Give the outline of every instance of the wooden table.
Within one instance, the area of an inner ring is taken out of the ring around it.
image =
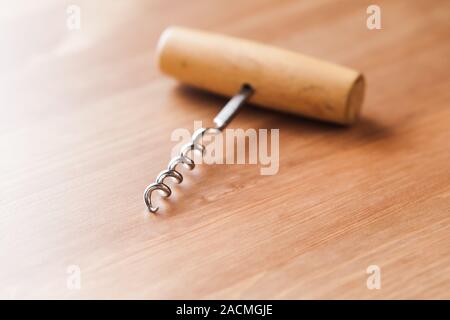
[[[382,30],[368,30],[366,9],[373,1],[209,1],[70,1],[81,8],[81,30],[67,28],[69,2],[49,0],[23,4],[11,2],[9,9],[1,12],[0,137],[0,298],[334,298],[450,298],[450,46],[449,1],[375,1],[381,8]],[[161,74],[154,63],[156,41],[163,29],[172,23],[247,38],[304,53],[362,70],[369,83],[361,121],[352,128],[337,127],[248,106],[231,124],[230,128],[280,129],[280,167],[277,175],[261,176],[258,165],[205,165],[185,175],[187,181],[177,188],[160,215],[149,215],[142,200],[142,191],[166,165],[174,144],[169,135],[175,128],[193,129],[193,120],[209,121],[227,100],[185,87]],[[367,289],[367,268],[373,264],[381,269],[381,289]]]

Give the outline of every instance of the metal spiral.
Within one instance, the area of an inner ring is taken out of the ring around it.
[[[158,211],[159,207],[153,206],[151,197],[153,192],[157,190],[163,193],[163,197],[169,197],[172,193],[172,191],[168,185],[164,182],[166,178],[174,178],[178,184],[183,181],[183,177],[180,172],[176,170],[177,166],[181,164],[191,170],[195,168],[194,160],[190,157],[188,157],[189,152],[200,151],[203,157],[205,149],[205,145],[202,142],[202,137],[206,134],[219,134],[229,123],[232,120],[239,110],[254,92],[253,88],[247,84],[243,84],[238,93],[231,98],[216,116],[213,121],[216,127],[212,128],[202,128],[195,131],[192,136],[190,142],[182,146],[179,156],[173,158],[169,163],[167,169],[160,172],[157,177],[155,182],[147,186],[144,192],[144,200],[150,212],[155,213]]]
[[[148,185],[144,192],[144,200],[150,212],[155,213],[158,211],[159,207],[153,205],[151,199],[152,193],[156,190],[162,191],[164,197],[170,197],[172,191],[170,187],[164,182],[166,178],[173,178],[179,185],[183,180],[183,176],[179,171],[175,170],[180,163],[190,170],[195,168],[194,160],[188,156],[189,152],[200,151],[203,157],[205,150],[205,145],[201,143],[202,137],[206,134],[216,134],[220,133],[220,130],[216,128],[202,128],[195,131],[192,136],[190,142],[182,146],[179,156],[172,158],[168,165],[166,170],[161,171],[158,175],[154,183]]]

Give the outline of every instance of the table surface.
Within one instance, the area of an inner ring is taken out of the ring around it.
[[[380,1],[382,30],[369,30],[366,25],[368,1],[208,1],[43,1],[30,3],[10,1],[10,8],[1,12],[0,135],[0,298],[258,298],[450,298],[450,82],[449,1]],[[260,165],[203,165],[185,174],[186,179],[168,200],[156,200],[165,204],[160,215],[149,215],[142,200],[143,190],[167,164],[174,144],[170,136],[175,128],[193,129],[194,120],[210,121],[226,99],[185,87],[160,73],[154,63],[156,42],[163,29],[174,24],[214,31],[290,49],[361,70],[367,78],[367,93],[360,122],[349,129],[247,106],[231,124],[230,128],[280,129],[279,172],[275,175],[260,175]],[[81,30],[69,30],[67,7],[73,2],[81,8]],[[380,267],[382,288],[369,291],[367,284],[371,264]]]

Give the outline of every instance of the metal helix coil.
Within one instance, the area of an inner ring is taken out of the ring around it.
[[[183,178],[182,174],[178,171],[176,169],[179,164],[182,164],[190,170],[195,168],[194,160],[188,156],[189,152],[200,151],[203,157],[205,150],[205,146],[202,142],[203,135],[212,134],[217,135],[227,126],[247,100],[250,98],[254,91],[252,87],[247,84],[243,84],[237,94],[232,97],[220,111],[213,120],[216,127],[211,128],[202,128],[195,131],[192,136],[190,142],[182,146],[179,156],[174,157],[169,163],[167,169],[160,172],[157,177],[155,182],[147,186],[144,192],[144,200],[149,212],[156,213],[160,207],[153,206],[151,197],[153,192],[157,190],[162,192],[164,197],[170,197],[172,191],[169,186],[164,182],[166,178],[173,178],[178,184],[182,182]]]
[[[170,187],[165,183],[165,179],[172,178],[179,184],[183,181],[183,176],[180,172],[176,170],[177,166],[181,164],[190,170],[194,170],[195,166],[194,160],[188,156],[189,152],[200,151],[203,157],[205,150],[205,146],[202,142],[202,139],[205,134],[217,134],[221,131],[217,128],[201,128],[194,132],[189,143],[183,145],[180,151],[180,155],[172,158],[168,165],[166,170],[161,171],[158,175],[154,183],[147,186],[144,192],[144,200],[147,207],[150,212],[155,213],[158,211],[159,207],[153,205],[151,197],[153,192],[157,190],[162,191],[164,197],[170,197],[172,191]]]

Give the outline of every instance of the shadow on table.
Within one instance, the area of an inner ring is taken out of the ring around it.
[[[236,128],[240,127],[244,129],[249,128],[249,123],[253,124],[258,122],[258,128],[278,128],[282,131],[298,131],[303,137],[319,135],[340,140],[345,137],[347,145],[353,142],[370,142],[376,140],[392,138],[394,134],[393,129],[382,124],[376,120],[364,115],[364,105],[361,118],[353,126],[344,126],[306,118],[299,116],[247,104],[231,123],[230,127]],[[179,107],[194,113],[200,108],[211,108],[211,117],[214,117],[228,100],[228,98],[182,84],[180,84],[174,88],[177,95],[188,102]],[[200,119],[206,122],[213,119]]]
[[[281,112],[254,106],[250,104],[245,106],[232,122],[229,128],[241,128],[245,130],[252,127],[256,129],[269,129],[276,128],[280,129],[280,145],[283,145],[283,139],[299,139],[300,143],[292,144],[285,143],[281,151],[286,152],[303,145],[308,145],[308,148],[322,148],[323,154],[337,153],[343,150],[354,149],[358,152],[365,153],[369,150],[382,153],[388,155],[404,141],[397,137],[391,127],[383,125],[377,121],[368,117],[361,117],[359,121],[351,126],[345,126],[308,119]],[[218,174],[215,166],[204,165],[196,167],[193,171],[181,170],[185,179],[181,185],[170,184],[174,194],[167,200],[157,199],[158,203],[162,205],[164,214],[168,216],[182,212],[187,213],[204,205],[203,201],[207,201],[203,196],[193,197],[192,195],[198,192],[200,187],[209,176]],[[228,98],[216,95],[202,90],[196,89],[180,84],[174,88],[178,106],[190,115],[198,113],[205,118],[205,112],[198,111],[208,109],[207,115],[211,119],[198,119],[205,123],[210,122],[228,100]],[[293,151],[289,157],[299,157]],[[288,159],[294,162],[302,159]]]

